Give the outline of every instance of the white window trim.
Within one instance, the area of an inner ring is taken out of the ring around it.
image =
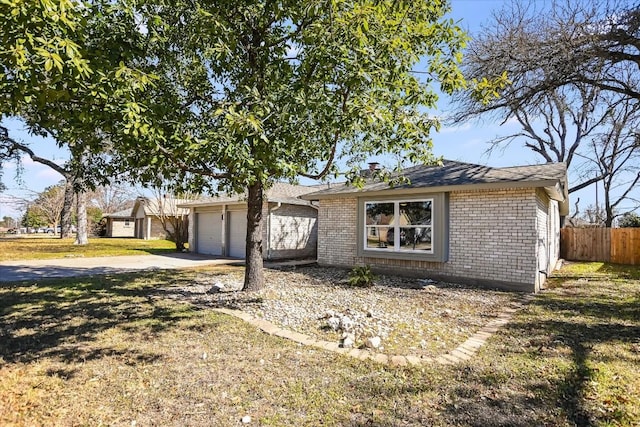
[[[435,200],[432,198],[423,198],[419,199],[403,199],[381,200],[367,200],[364,202],[363,217],[363,250],[382,253],[413,254],[434,254],[435,240],[437,238],[434,226],[435,222]],[[417,228],[422,227],[431,229],[431,250],[424,250],[402,249],[400,245],[400,232],[401,224],[399,224],[400,212],[400,204],[411,202],[431,202],[431,224],[427,226],[409,225],[403,228]],[[394,207],[393,222],[388,225],[367,225],[367,205],[376,203],[393,203]],[[393,248],[382,248],[368,247],[368,235],[367,230],[370,226],[376,229],[383,228],[392,228],[394,231],[394,243]]]

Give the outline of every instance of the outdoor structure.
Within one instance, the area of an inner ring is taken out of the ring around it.
[[[370,178],[362,189],[343,184],[302,196],[306,200],[318,202],[318,261],[320,265],[349,267],[368,264],[375,270],[391,271],[427,278],[512,290],[535,292],[541,289],[549,273],[555,268],[559,255],[559,235],[562,217],[569,213],[565,163],[501,168],[495,168],[445,160],[442,166],[416,166],[402,171],[411,182],[390,188],[388,184]]]
[[[263,207],[263,257],[269,259],[315,258],[317,246],[317,208],[309,201],[302,200],[297,196],[319,190],[317,186],[313,187],[277,183],[265,193],[265,201]],[[192,252],[203,254],[244,258],[246,245],[247,209],[246,196],[242,195],[233,196],[221,195],[222,196],[182,204],[179,206],[190,209],[189,247]]]
[[[159,199],[143,197],[138,197],[132,209],[131,214],[135,220],[135,230],[134,237],[141,239],[163,239],[167,238],[167,233],[163,226],[163,218],[168,228],[171,229],[172,217],[183,217],[186,221],[189,211],[188,209],[178,207],[179,204],[186,201],[167,197]]]
[[[109,214],[103,216],[103,219],[106,223],[106,230],[105,237],[135,237],[134,217],[132,215],[131,209],[124,210]]]

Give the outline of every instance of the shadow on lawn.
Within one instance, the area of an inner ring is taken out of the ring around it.
[[[520,427],[556,425],[593,426],[598,425],[635,425],[637,418],[626,405],[606,406],[617,400],[627,402],[628,388],[623,384],[619,387],[605,385],[607,396],[593,396],[593,383],[602,380],[598,375],[618,375],[616,368],[622,366],[628,378],[632,376],[639,357],[620,349],[632,343],[640,343],[640,283],[635,283],[623,290],[615,283],[585,283],[571,278],[559,288],[541,294],[532,302],[529,310],[519,315],[499,332],[478,355],[462,365],[438,367],[434,372],[407,372],[410,381],[397,382],[387,381],[373,385],[365,380],[356,380],[353,385],[357,394],[378,396],[397,396],[394,400],[404,402],[383,416],[384,420],[344,418],[345,424],[360,426],[427,425],[451,425],[493,427],[499,426]],[[426,400],[415,406],[415,398],[422,395],[437,395],[436,402]],[[601,364],[603,372],[599,374],[597,364]],[[618,382],[615,378],[604,381]]]
[[[134,363],[154,360],[157,356],[150,354],[137,354],[133,350],[121,345],[114,348],[96,343],[98,334],[111,328],[120,327],[129,331],[149,334],[147,338],[152,339],[154,334],[189,316],[193,309],[185,305],[169,304],[150,297],[152,284],[138,285],[135,280],[147,277],[155,284],[172,280],[169,273],[155,273],[136,273],[107,276],[58,280],[44,280],[36,284],[0,284],[0,316],[3,320],[0,324],[0,359],[6,362],[17,362],[26,363],[45,357],[53,357],[65,362],[77,362],[109,356],[123,357],[123,363]]]
[[[598,424],[606,417],[609,421],[619,421],[629,417],[625,412],[593,413],[585,400],[589,386],[597,372],[592,368],[594,363],[626,362],[632,366],[636,362],[615,351],[616,345],[636,342],[640,336],[640,298],[617,298],[595,289],[585,295],[556,293],[541,295],[532,302],[533,309],[545,313],[536,319],[510,323],[501,334],[502,346],[499,353],[503,358],[500,362],[476,365],[472,362],[461,370],[460,384],[454,392],[454,403],[447,406],[447,418],[453,422],[476,426],[521,426],[553,424],[559,415],[571,425],[590,426]],[[612,348],[607,354],[593,353],[593,348],[603,344]],[[500,370],[511,365],[515,368],[512,372]]]

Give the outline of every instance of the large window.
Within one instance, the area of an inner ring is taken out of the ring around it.
[[[426,199],[422,200],[368,201],[364,203],[364,249],[373,251],[386,252],[433,253],[432,235],[433,227],[433,199]]]

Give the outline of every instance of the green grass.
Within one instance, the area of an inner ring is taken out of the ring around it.
[[[612,264],[601,262],[585,262],[575,263],[571,262],[566,264],[560,272],[555,275],[557,277],[578,277],[587,278],[591,277],[602,278],[610,278],[613,280],[621,280],[632,279],[636,280],[640,279],[640,268],[624,265]]]
[[[203,275],[227,274],[236,267],[120,275],[0,285],[0,425],[28,426],[37,425],[155,425],[238,426],[242,417],[250,414],[254,425],[283,426],[453,426],[635,426],[640,424],[640,380],[636,371],[640,363],[640,282],[637,268],[572,264],[551,280],[552,288],[539,295],[467,363],[452,366],[394,367],[358,360],[269,336],[238,320],[166,298],[167,287],[187,285]]]
[[[95,257],[106,256],[139,255],[154,253],[160,253],[175,252],[175,243],[165,240],[145,240],[129,238],[89,238],[89,245],[74,245],[74,239],[62,239],[54,237],[24,238],[0,238],[0,261],[39,259],[48,259],[68,257]]]

